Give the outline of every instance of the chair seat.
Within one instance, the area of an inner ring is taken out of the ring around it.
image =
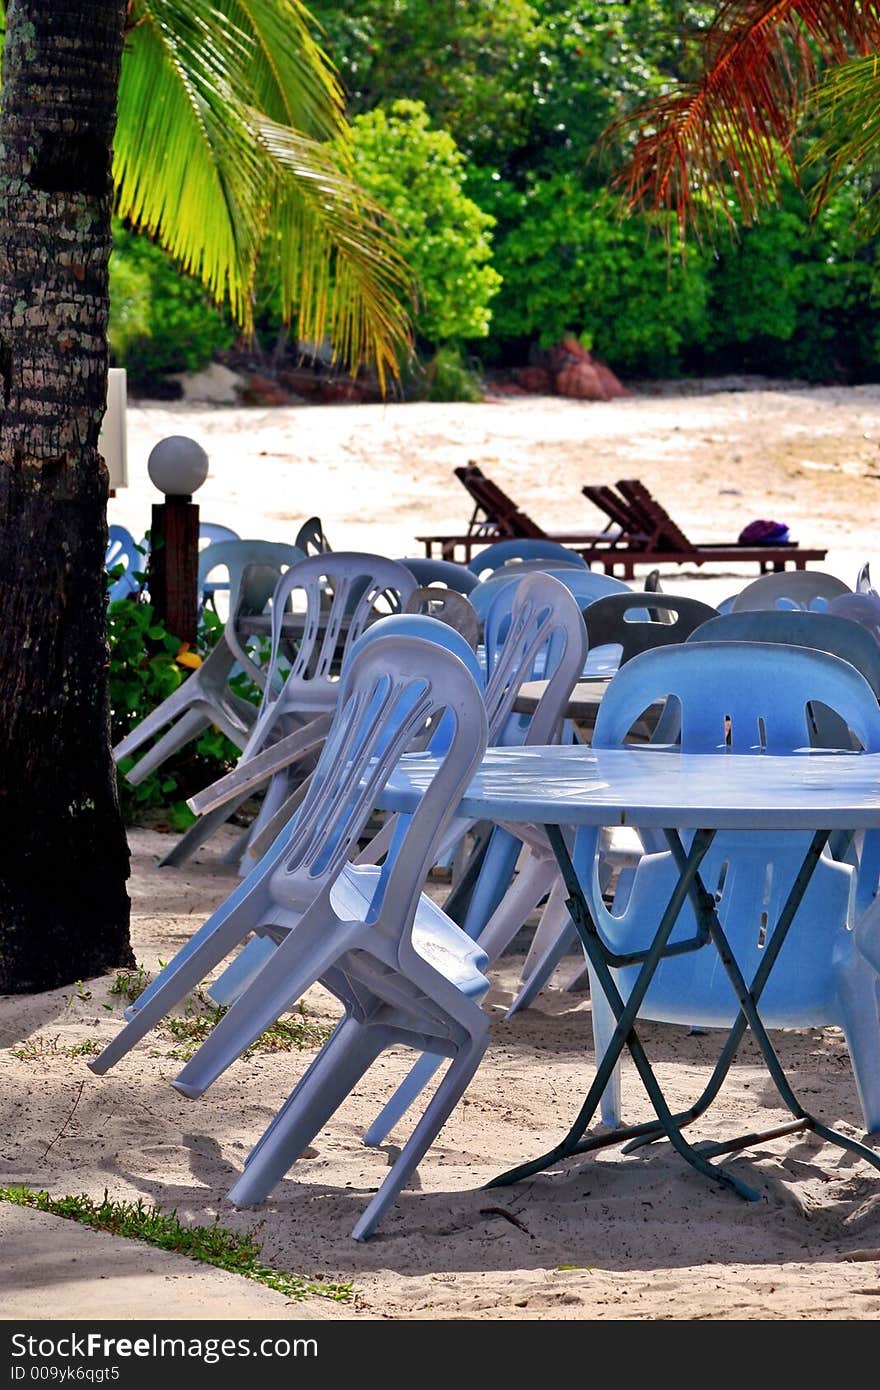
[[[488,956],[424,893],[417,909],[412,936],[413,945],[418,955],[469,997],[480,995],[489,988],[489,981],[481,971],[488,963]],[[331,890],[331,903],[335,912],[342,918],[360,918],[366,915],[380,878],[381,868],[371,865],[349,865],[344,868]]]

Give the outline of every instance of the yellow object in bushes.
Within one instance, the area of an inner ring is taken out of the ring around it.
[[[202,663],[202,658],[195,652],[189,650],[189,643],[183,642],[174,660],[179,664],[192,669],[197,669]]]

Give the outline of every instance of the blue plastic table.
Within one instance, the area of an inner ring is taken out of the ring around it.
[[[789,755],[693,754],[655,747],[596,750],[580,746],[490,748],[459,806],[461,816],[508,825],[521,836],[526,825],[544,826],[569,890],[571,915],[618,1025],[569,1134],[550,1152],[499,1175],[488,1186],[504,1185],[541,1171],[567,1157],[616,1143],[631,1148],[665,1137],[698,1170],[750,1200],[760,1195],[709,1158],[769,1138],[809,1130],[880,1167],[880,1156],[867,1146],[830,1128],[804,1109],[788,1082],[759,1014],[759,999],[830,832],[880,826],[880,755],[806,750]],[[687,1112],[672,1114],[634,1027],[638,1010],[652,976],[665,953],[714,948],[718,952],[741,1007],[706,1088]],[[662,829],[679,868],[678,882],[648,950],[625,961],[606,948],[592,920],[563,831],[566,827],[628,825]],[[750,983],[743,980],[714,909],[714,901],[699,879],[699,865],[720,829],[813,830],[811,842],[784,909],[767,941],[761,965]],[[718,1094],[747,1026],[751,1028],[777,1091],[794,1118],[780,1127],[695,1149],[681,1130],[704,1112]],[[584,1138],[623,1048],[627,1046],[653,1105],[657,1120]],[[427,754],[407,755],[388,783],[381,804],[391,810],[412,810],[437,765]],[[687,941],[667,946],[679,911],[689,896],[697,918],[697,933]],[[639,961],[642,969],[626,1004],[617,989],[609,967]],[[695,831],[686,851],[679,832]]]

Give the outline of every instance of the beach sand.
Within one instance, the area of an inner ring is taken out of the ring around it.
[[[750,1204],[697,1175],[666,1143],[625,1156],[614,1146],[513,1187],[485,1190],[498,1171],[551,1147],[576,1113],[593,1070],[588,994],[559,987],[577,962],[568,959],[533,1007],[506,1022],[528,939],[524,932],[492,971],[492,1045],[467,1093],[373,1241],[354,1243],[350,1230],[409,1131],[404,1125],[379,1149],[366,1149],[360,1136],[409,1064],[403,1050],[386,1053],[263,1207],[238,1212],[224,1199],[249,1150],[314,1053],[259,1053],[237,1062],[197,1101],[187,1101],[168,1085],[180,1069],[179,1044],[164,1027],[147,1037],[104,1078],[93,1075],[73,1047],[110,1040],[123,1021],[113,974],[41,996],[0,999],[0,1186],[18,1182],[50,1192],[156,1203],[186,1221],[256,1232],[266,1262],[320,1281],[352,1284],[349,1302],[313,1297],[299,1301],[227,1274],[1,1203],[0,1316],[46,1318],[597,1319],[875,1319],[880,1313],[880,1173],[847,1152],[806,1135],[759,1142],[727,1162],[761,1194]],[[880,387],[801,389],[731,381],[652,390],[597,405],[528,396],[473,405],[401,405],[230,409],[132,403],[129,410],[129,486],[110,501],[110,517],[142,535],[157,496],[145,473],[148,450],[166,434],[190,434],[207,448],[212,470],[197,499],[204,519],[232,525],[241,535],[291,540],[303,519],[318,513],[334,548],[370,549],[397,556],[421,554],[416,535],[463,527],[471,505],[451,469],[473,458],[547,529],[590,528],[603,521],[579,492],[582,484],[640,476],[694,540],[730,540],[754,517],[781,519],[804,546],[828,546],[827,569],[853,585],[859,565],[874,558],[880,474]],[[222,858],[233,831],[218,834],[184,869],[158,868],[169,835],[132,829],[132,935],[137,960],[152,972],[178,949],[238,881]],[[774,1034],[787,1074],[808,1107],[842,1132],[861,1138],[861,1120],[843,1035],[830,1027]],[[694,1132],[715,1140],[788,1118],[748,1037],[721,1095]],[[719,1034],[647,1023],[639,1028],[672,1106],[684,1106],[697,1095],[717,1052]],[[758,572],[739,567],[663,574],[663,587],[717,602]],[[653,1112],[628,1059],[622,1085],[626,1120],[647,1119]],[[334,1000],[317,986],[304,1000],[308,1019],[329,1026],[337,1015]]]

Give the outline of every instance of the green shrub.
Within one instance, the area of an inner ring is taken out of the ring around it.
[[[420,298],[414,319],[419,338],[433,344],[485,336],[489,330],[490,304],[500,284],[498,272],[489,264],[492,254],[491,229],[495,221],[464,193],[464,158],[447,131],[432,129],[423,103],[396,100],[387,111],[380,107],[353,120],[354,147],[358,179],[383,207],[396,225],[400,248],[417,280]]]
[[[108,331],[114,364],[125,367],[132,388],[146,390],[172,373],[200,370],[208,364],[215,353],[232,345],[236,334],[226,313],[212,302],[200,284],[182,271],[160,247],[116,222],[110,268],[110,317]]]
[[[782,184],[779,206],[766,209],[755,226],[743,230],[736,243],[720,248],[712,277],[704,362],[711,370],[751,370],[815,381],[877,380],[880,361],[880,282],[874,245],[859,240],[855,230],[856,190],[846,188],[832,198],[816,220],[811,220],[806,200],[787,177]]]
[[[503,282],[493,314],[493,337],[515,339],[532,338],[547,348],[573,333],[617,371],[648,375],[671,374],[680,370],[683,350],[705,334],[708,289],[705,254],[692,247],[683,263],[674,239],[670,248],[663,236],[651,233],[646,218],[619,219],[616,202],[607,194],[586,189],[570,175],[558,175],[532,183],[524,194],[496,183],[495,197],[503,207],[510,229],[498,241],[496,260]]]

